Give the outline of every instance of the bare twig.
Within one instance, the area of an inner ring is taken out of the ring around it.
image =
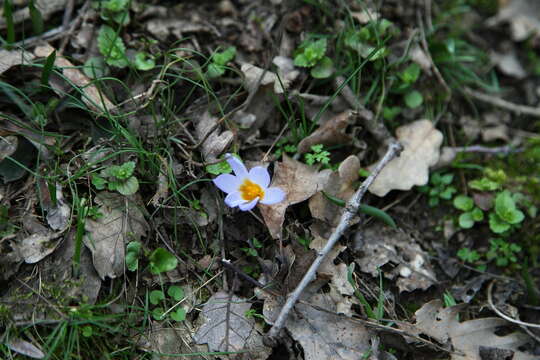
[[[339,223],[330,237],[324,248],[320,251],[310,267],[296,288],[290,295],[280,312],[274,324],[268,333],[266,339],[271,344],[275,344],[278,336],[284,326],[289,313],[292,309],[305,289],[311,281],[315,279],[317,271],[324,259],[334,246],[348,227],[350,226],[352,220],[356,214],[361,201],[367,190],[384,167],[402,150],[402,147],[397,141],[393,140],[389,143],[387,152],[377,165],[376,167],[355,193],[348,203],[342,216]]]
[[[506,320],[512,323],[519,325],[523,327],[540,328],[540,324],[529,323],[521,321],[522,320],[515,319],[505,314],[497,308],[493,302],[492,296],[492,292],[495,281],[494,279],[489,285],[487,291],[488,303],[492,311],[494,311],[497,315]]]
[[[540,117],[540,107],[532,107],[524,105],[515,104],[506,100],[468,88],[464,88],[464,93],[476,99],[489,104],[515,113],[519,115],[523,114],[535,117]]]

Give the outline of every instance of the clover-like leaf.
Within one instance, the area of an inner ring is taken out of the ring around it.
[[[186,318],[186,311],[184,308],[178,307],[176,310],[176,311],[170,313],[170,315],[171,319],[176,320],[174,321],[180,322],[184,321]]]
[[[184,290],[180,287],[175,285],[168,287],[167,293],[170,297],[176,301],[179,301],[183,299],[184,297]]]
[[[166,317],[164,315],[165,311],[163,308],[159,307],[152,309],[152,315],[154,319],[160,321],[158,320],[162,320]]]

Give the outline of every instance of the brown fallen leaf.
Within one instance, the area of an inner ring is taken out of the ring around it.
[[[77,87],[79,87],[82,94],[82,101],[92,110],[100,113],[106,110],[110,112],[114,110],[115,107],[105,94],[101,93],[99,89],[93,84],[92,80],[82,73],[75,65],[65,58],[57,54],[54,64],[57,68],[60,68],[64,76]],[[34,53],[37,57],[47,57],[55,50],[52,46],[45,44],[35,48]],[[62,96],[64,95],[61,91],[58,95]]]
[[[27,237],[21,241],[19,248],[20,253],[24,259],[26,263],[32,264],[38,262],[47,256],[54,252],[60,241],[56,240],[62,233],[48,232],[45,233],[35,233]]]
[[[217,160],[218,156],[222,154],[234,139],[234,134],[228,130],[220,132],[219,128],[215,127],[219,120],[217,117],[213,116],[206,110],[197,120],[195,123],[195,130],[198,141],[204,141],[202,144],[202,153],[206,162],[212,162]]]
[[[316,170],[315,168],[302,163],[283,154],[283,161],[275,163],[275,172],[271,187],[278,187],[282,189],[286,192],[286,199],[280,203],[273,205],[258,205],[265,222],[272,237],[278,239],[281,235],[281,231],[285,216],[288,206],[299,203],[308,199],[321,189],[323,175]]]
[[[119,194],[104,191],[97,194],[94,200],[99,206],[99,212],[103,215],[97,219],[87,218],[85,224],[86,233],[83,239],[84,243],[92,253],[92,257],[94,266],[99,275],[104,281],[106,277],[114,278],[124,273],[125,249],[127,242],[132,241],[138,241],[141,237],[145,235],[148,225],[141,210],[141,206],[136,198],[123,196]]]
[[[356,322],[350,322],[337,315],[319,310],[306,304],[302,303],[296,305],[294,315],[287,320],[286,327],[291,335],[302,347],[304,351],[304,359],[309,360],[331,359],[354,360],[361,359],[370,348],[370,339],[371,335],[367,328]],[[306,300],[311,304],[318,306],[331,311],[336,311],[336,306],[329,296],[325,294],[317,294]]]
[[[372,226],[364,230],[363,243],[356,247],[363,252],[363,256],[355,260],[363,272],[370,273],[373,277],[377,277],[381,268],[387,264],[393,264],[390,270],[384,272],[385,277],[392,279],[397,278],[396,284],[401,292],[406,291],[413,291],[417,289],[425,290],[437,282],[434,270],[429,262],[429,257],[410,236],[401,231],[386,227],[383,228]]]
[[[324,181],[321,185],[320,189],[329,195],[347,201],[351,198],[355,191],[353,184],[359,177],[360,161],[356,156],[351,155],[342,162],[336,172],[331,172],[328,170],[323,170],[320,174],[321,180]],[[321,220],[332,227],[336,227],[345,208],[337,205],[330,201],[322,192],[319,192],[309,199],[309,206],[312,216],[317,219]]]
[[[342,144],[346,144],[351,141],[351,137],[345,133],[345,129],[349,124],[353,115],[352,111],[348,110],[336,115],[328,121],[324,123],[316,130],[307,137],[301,140],[297,148],[298,153],[302,154],[310,151],[311,146],[318,144],[329,145]]]
[[[26,356],[35,359],[41,359],[45,358],[45,353],[37,346],[18,337],[11,337],[4,342],[5,346],[11,350],[15,352]]]
[[[438,162],[440,154],[440,149],[443,139],[442,133],[436,129],[430,120],[418,120],[409,124],[399,127],[396,131],[396,137],[404,148],[399,157],[394,158],[380,173],[373,183],[369,188],[370,192],[378,196],[382,197],[392,190],[409,190],[415,185],[419,186],[427,184],[429,177],[429,167],[434,165]],[[375,165],[371,165],[370,169],[374,168]]]
[[[506,321],[500,318],[484,318],[459,322],[458,314],[465,306],[459,305],[445,308],[441,300],[434,300],[425,304],[415,313],[416,321],[412,328],[407,327],[408,331],[412,331],[417,335],[423,334],[431,337],[442,343],[450,342],[457,351],[451,355],[452,360],[480,360],[485,359],[480,356],[480,346],[486,346],[497,349],[512,350],[513,360],[530,360],[537,359],[537,356],[532,356],[517,349],[529,341],[529,337],[522,333],[515,332],[500,336],[495,333],[501,327],[511,325]]]
[[[10,68],[17,65],[26,64],[30,64],[35,57],[32,53],[22,50],[15,50],[11,51],[5,50],[0,50],[0,74],[6,71]]]
[[[44,21],[45,20],[49,19],[52,14],[61,10],[65,9],[66,4],[67,0],[36,0],[35,5]],[[18,10],[13,13],[13,18],[15,25],[25,20],[27,20],[31,18],[29,7],[27,6],[22,9]],[[0,29],[5,28],[7,24],[3,15],[0,19]]]

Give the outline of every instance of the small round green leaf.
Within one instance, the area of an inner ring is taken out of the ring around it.
[[[474,206],[474,202],[473,199],[467,196],[463,195],[459,195],[454,198],[453,203],[454,207],[460,210],[464,211],[468,211],[472,210]]]
[[[185,320],[186,318],[186,310],[180,307],[177,310],[171,313],[170,312],[170,317],[174,320],[178,322],[181,322]]]
[[[160,302],[166,298],[161,290],[154,290],[150,292],[149,296],[149,300],[151,304],[156,305]]]
[[[489,224],[490,228],[494,233],[499,234],[503,233],[507,231],[511,228],[510,224],[509,224],[502,219],[495,213],[490,213],[489,216]]]
[[[319,61],[311,70],[311,76],[314,78],[318,79],[322,79],[330,77],[333,73],[334,71],[333,62],[329,57],[325,57]]]
[[[174,285],[169,287],[167,293],[170,297],[176,301],[179,301],[183,299],[184,297],[184,291],[181,287]]]
[[[155,61],[148,53],[144,52],[138,52],[135,56],[135,67],[139,70],[143,71],[147,71],[152,69],[156,66]]]
[[[133,176],[124,181],[120,181],[116,182],[116,190],[121,194],[125,196],[132,195],[136,193],[138,191],[139,187],[139,183],[136,177]]]
[[[462,214],[461,214],[459,218],[459,225],[461,228],[468,229],[472,228],[474,225],[474,221],[472,218],[472,217],[471,213],[467,212]]]
[[[142,246],[140,242],[136,241],[132,241],[127,245],[126,250],[126,255],[125,257],[126,265],[129,271],[136,271],[138,268],[138,260],[141,247]]]
[[[164,314],[165,312],[163,308],[159,307],[158,308],[154,308],[152,311],[152,315],[155,320],[163,320],[164,318]]]
[[[416,90],[414,90],[406,94],[404,99],[407,106],[408,107],[412,109],[416,108],[422,105],[423,101],[423,97],[421,93]]]
[[[153,274],[161,274],[159,273],[170,271],[176,268],[178,261],[175,256],[166,250],[162,248],[158,248],[152,252],[153,253],[149,256],[150,264],[150,272]]]

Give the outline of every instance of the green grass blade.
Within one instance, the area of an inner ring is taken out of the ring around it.
[[[45,64],[44,64],[41,76],[41,85],[45,87],[49,87],[49,81],[50,75],[53,69],[56,57],[56,50],[54,50],[47,58]]]
[[[378,219],[393,228],[397,228],[396,223],[390,215],[384,211],[375,207],[363,204],[360,204],[358,211],[360,212]],[[333,203],[339,206],[344,207],[346,204],[344,200],[340,199],[329,194],[323,191],[322,190],[323,195],[329,200]]]
[[[6,42],[10,45],[14,43],[15,41],[15,29],[13,15],[13,7],[12,0],[5,0],[4,3],[4,15],[6,23],[7,33]]]
[[[29,5],[29,9],[33,30],[35,35],[39,35],[39,34],[43,33],[44,28],[44,24],[42,15],[40,11],[35,5],[35,0],[30,0]]]

